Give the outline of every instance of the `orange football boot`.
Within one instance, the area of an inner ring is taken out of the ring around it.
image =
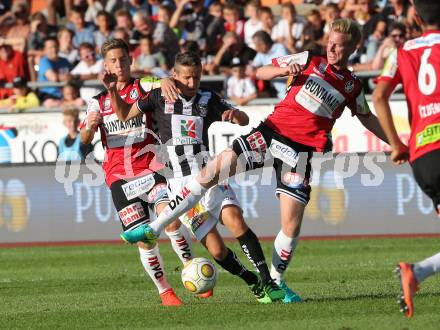
[[[177,296],[172,288],[170,288],[160,294],[160,297],[162,301],[162,305],[165,306],[178,306],[183,305],[183,303],[178,296]]]

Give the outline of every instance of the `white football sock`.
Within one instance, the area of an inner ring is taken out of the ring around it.
[[[438,272],[440,272],[440,253],[438,253],[420,262],[414,264],[413,268],[414,274],[418,283],[422,281],[426,278]]]
[[[158,216],[150,225],[155,235],[159,235],[163,231],[165,227],[176,219],[181,215],[189,210],[194,207],[197,203],[202,197],[207,190],[207,189],[200,185],[200,183],[194,177],[182,190],[182,191],[177,194],[162,211]]]
[[[169,232],[165,231],[166,234],[170,239],[173,249],[183,264],[184,264],[190,260],[194,257],[192,246],[192,241],[188,231],[184,225],[181,225],[179,229],[173,232]]]
[[[297,237],[288,237],[281,229],[274,241],[272,257],[271,273],[271,277],[279,284],[283,278],[283,274],[287,268],[291,260],[291,258],[297,245],[299,238]]]
[[[166,278],[162,259],[159,252],[159,248],[156,243],[156,246],[149,250],[143,249],[139,247],[139,250],[141,262],[145,270],[148,274],[157,288],[160,294],[167,290],[171,288]]]

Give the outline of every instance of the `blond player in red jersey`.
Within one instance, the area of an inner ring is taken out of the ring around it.
[[[105,149],[105,158],[102,165],[105,175],[106,183],[111,191],[114,204],[117,211],[124,231],[128,231],[150,221],[150,212],[160,212],[169,200],[167,194],[167,181],[160,173],[163,165],[155,161],[154,152],[145,152],[154,142],[152,135],[152,118],[148,115],[140,115],[125,123],[120,121],[113,110],[108,92],[104,91],[91,99],[88,104],[86,119],[81,130],[81,139],[83,143],[89,143],[93,140],[96,130],[100,131],[102,143]],[[103,44],[101,53],[104,58],[104,67],[117,77],[117,91],[128,103],[135,103],[141,95],[161,85],[160,80],[152,77],[137,79],[131,78],[130,68],[131,62],[128,47],[122,39],[110,39]],[[158,245],[138,242],[139,253],[141,262],[146,272],[158,289],[163,305],[170,306],[183,304],[166,279],[164,265],[160,254]],[[193,256],[191,239],[185,227],[177,220],[169,225],[166,230],[166,234],[171,239],[172,246],[182,263],[189,261]]]
[[[285,291],[284,303],[288,303],[301,301],[300,297],[287,287],[283,275],[288,266],[297,245],[304,211],[310,197],[311,188],[309,182],[312,156],[315,151],[322,152],[331,150],[331,128],[347,106],[363,125],[386,142],[386,138],[375,116],[371,113],[362,91],[361,81],[347,69],[348,58],[354,51],[361,38],[361,31],[356,23],[348,19],[343,19],[332,22],[326,57],[303,55],[306,59],[305,65],[294,64],[286,66],[271,65],[260,68],[257,72],[257,79],[271,80],[278,77],[289,76],[295,77],[285,98],[275,106],[274,112],[263,122],[249,133],[234,140],[232,148],[224,151],[213,160],[207,164],[196,179],[190,181],[183,190],[184,194],[175,197],[154,222],[139,228],[139,236],[148,241],[154,241],[165,225],[175,217],[193,207],[207,190],[222,180],[241,172],[263,167],[267,162],[272,160],[277,182],[276,194],[280,201],[281,229],[276,238],[273,246],[271,275]]]
[[[395,164],[400,165],[409,160],[416,180],[421,189],[430,197],[439,216],[440,202],[440,24],[440,0],[415,0],[414,4],[424,31],[421,37],[407,41],[401,49],[395,51],[388,59],[383,71],[378,79],[378,84],[373,95],[374,105],[381,124],[390,142],[392,150],[391,159]],[[408,318],[414,314],[413,295],[417,292],[419,284],[426,278],[440,271],[440,252],[428,258],[413,264],[400,262],[396,270],[401,282],[401,294],[399,300],[401,310]],[[394,125],[388,99],[398,83],[402,84],[407,99],[411,132],[408,147],[401,141]]]

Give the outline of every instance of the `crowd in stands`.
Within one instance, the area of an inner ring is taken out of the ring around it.
[[[138,76],[146,75],[167,76],[172,68],[175,55],[184,49],[198,52],[202,58],[204,75],[225,75],[224,95],[237,104],[242,105],[259,96],[283,97],[285,90],[285,81],[264,82],[255,80],[255,70],[259,67],[271,63],[271,58],[307,50],[324,55],[331,21],[341,17],[353,18],[363,27],[363,38],[356,52],[350,59],[353,71],[381,69],[390,51],[402,45],[405,40],[419,36],[421,32],[417,24],[414,9],[408,0],[312,0],[272,1],[258,0],[240,1],[190,0],[51,0],[43,1],[1,0],[0,8],[0,108],[12,111],[40,106],[61,108],[82,106],[90,97],[99,92],[99,87],[80,86],[82,81],[98,79],[103,67],[103,62],[100,56],[100,47],[107,38],[120,38],[129,43],[133,59],[133,73]],[[66,82],[64,87],[46,85],[34,91],[25,86],[29,80],[45,83]]]

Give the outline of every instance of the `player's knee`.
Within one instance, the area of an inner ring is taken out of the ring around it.
[[[227,248],[223,245],[211,245],[207,247],[209,252],[214,259],[220,261],[224,259],[226,257],[227,253]]]
[[[239,207],[233,206],[228,206],[223,209],[220,216],[222,222],[235,237],[243,235],[248,229],[248,227],[242,215],[242,211]]]

